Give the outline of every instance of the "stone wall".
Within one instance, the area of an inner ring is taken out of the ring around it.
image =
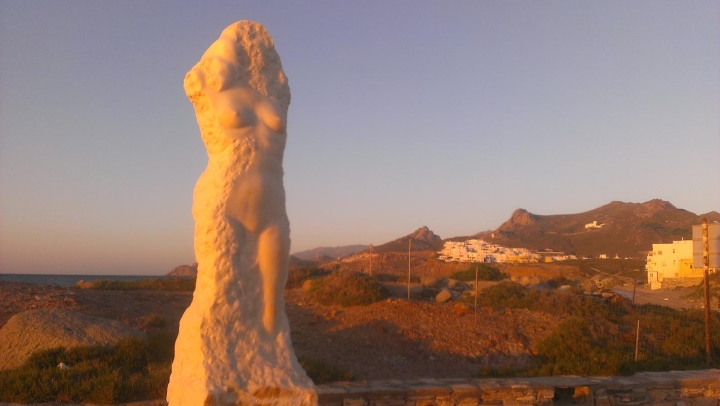
[[[406,381],[341,382],[318,386],[319,406],[469,406],[473,405],[542,406],[584,405],[589,406],[631,406],[646,405],[669,406],[717,406],[720,398],[720,370],[651,372],[637,374],[630,377],[552,377],[496,379],[422,379]]]
[[[378,381],[340,382],[317,386],[319,406],[475,406],[479,405],[514,406],[674,406],[720,406],[720,369],[694,371],[646,372],[627,377],[579,377],[575,376],[528,378],[484,379],[420,379],[408,381]],[[129,403],[115,406],[168,406],[164,400]],[[81,406],[61,403],[45,403],[37,406]],[[0,402],[0,406],[23,406],[14,404]]]
[[[662,289],[673,289],[677,287],[687,287],[696,286],[703,282],[703,277],[697,278],[663,278],[662,285]]]

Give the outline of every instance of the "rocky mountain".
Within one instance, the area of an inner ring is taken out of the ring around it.
[[[420,251],[431,250],[435,251],[441,249],[443,245],[442,238],[434,233],[427,227],[423,226],[412,233],[405,236],[373,248],[373,253],[402,252],[407,252],[409,242],[412,238],[411,251]]]
[[[177,277],[196,277],[197,275],[198,264],[196,263],[192,265],[182,265],[178,266],[166,274],[166,276]]]
[[[297,258],[297,259],[314,261],[317,260],[321,261],[329,259],[334,259],[345,256],[350,255],[368,248],[368,245],[347,245],[349,246],[325,247],[320,247],[304,251],[294,253],[291,255]]]
[[[657,199],[642,203],[630,203],[615,201],[590,211],[575,214],[553,215],[538,215],[523,209],[516,209],[510,218],[495,231],[478,233],[474,236],[503,246],[522,247],[539,250],[548,249],[579,255],[595,256],[601,254],[625,257],[644,257],[644,251],[652,250],[652,243],[668,243],[672,240],[691,239],[691,225],[700,223],[701,217],[686,210],[677,208],[669,202]],[[702,215],[712,222],[720,220],[720,214],[715,211]]]

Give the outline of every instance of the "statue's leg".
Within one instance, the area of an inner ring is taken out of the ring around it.
[[[284,284],[286,282],[288,265],[289,243],[289,234],[288,230],[280,225],[272,225],[263,231],[259,237],[258,242],[258,263],[262,275],[264,311],[263,314],[263,323],[265,328],[268,333],[274,333],[276,326],[278,309],[283,303],[282,299]]]

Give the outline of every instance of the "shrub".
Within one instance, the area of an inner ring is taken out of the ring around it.
[[[628,374],[633,372],[632,359],[627,356],[632,353],[632,346],[624,348],[612,339],[612,335],[607,332],[610,327],[610,323],[603,321],[593,321],[580,317],[571,317],[560,324],[555,332],[540,342],[537,349],[542,365],[530,374],[545,375],[563,375],[570,374],[590,376],[605,375]]]
[[[155,313],[151,313],[151,314],[143,318],[143,325],[147,328],[161,328],[165,327],[166,323],[164,318],[161,314]]]
[[[394,283],[399,281],[400,279],[398,276],[390,274],[384,273],[378,273],[373,276],[375,279],[381,282],[385,282]]]
[[[306,280],[315,279],[320,278],[329,274],[329,271],[328,271],[313,267],[305,267],[301,268],[295,268],[290,270],[285,288],[289,289],[301,287]]]
[[[569,279],[564,276],[565,275],[561,275],[553,278],[551,278],[546,281],[547,285],[554,289],[556,289],[562,286],[566,285],[570,285],[573,281]]]
[[[92,403],[107,404],[165,398],[173,354],[174,336],[163,332],[150,334],[147,341],[135,338],[126,339],[109,348],[97,346],[67,349],[59,348],[45,350],[34,353],[20,368],[0,371],[0,402],[32,403],[51,402]],[[61,361],[71,367],[62,371],[56,367]]]
[[[387,290],[377,281],[364,274],[358,273],[345,273],[336,271],[329,275],[319,279],[314,279],[311,289],[308,293],[313,300],[324,305],[338,305],[344,307],[362,305],[367,305],[381,300],[388,296]]]
[[[299,362],[300,364],[315,384],[322,384],[339,381],[350,381],[354,380],[353,374],[348,371],[343,371],[320,360],[304,357],[300,357]]]
[[[100,280],[92,282],[87,282],[79,281],[78,287],[84,289],[111,290],[153,290],[176,291],[187,291],[192,292],[195,288],[196,278],[162,278],[160,279],[147,279],[131,281],[120,281]]]
[[[509,274],[501,272],[498,268],[484,264],[477,264],[472,266],[467,270],[455,272],[448,277],[451,279],[455,279],[463,281],[475,281],[476,268],[478,272],[478,280],[485,281],[498,281],[509,278]]]
[[[537,363],[526,370],[512,371],[507,369],[497,370],[487,367],[479,371],[480,376],[537,375],[623,375],[641,371],[656,371],[678,369],[707,368],[705,361],[703,312],[699,310],[679,310],[657,305],[636,306],[621,298],[604,299],[558,291],[540,291],[512,283],[502,283],[485,290],[478,298],[478,306],[498,306],[551,312],[566,318],[551,334],[537,344]],[[720,335],[714,335],[712,339],[713,359],[720,356]],[[634,360],[636,336],[636,326],[639,320],[640,327],[638,361]],[[711,330],[720,331],[720,320],[712,318]]]

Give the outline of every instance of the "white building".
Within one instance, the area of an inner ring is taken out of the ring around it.
[[[603,224],[597,224],[597,221],[593,221],[592,223],[585,224],[585,229],[591,229],[596,228],[598,229],[603,227],[605,225]]]
[[[703,268],[693,268],[693,244],[692,240],[684,240],[682,241],[674,241],[668,244],[653,244],[653,250],[648,253],[646,260],[646,268],[648,283],[652,289],[660,289],[662,283],[665,278],[684,278],[703,277]]]
[[[489,243],[481,239],[472,239],[462,242],[446,242],[443,248],[439,253],[439,258],[448,262],[486,262],[493,263],[516,262],[536,262],[542,257],[525,248],[508,248]]]

